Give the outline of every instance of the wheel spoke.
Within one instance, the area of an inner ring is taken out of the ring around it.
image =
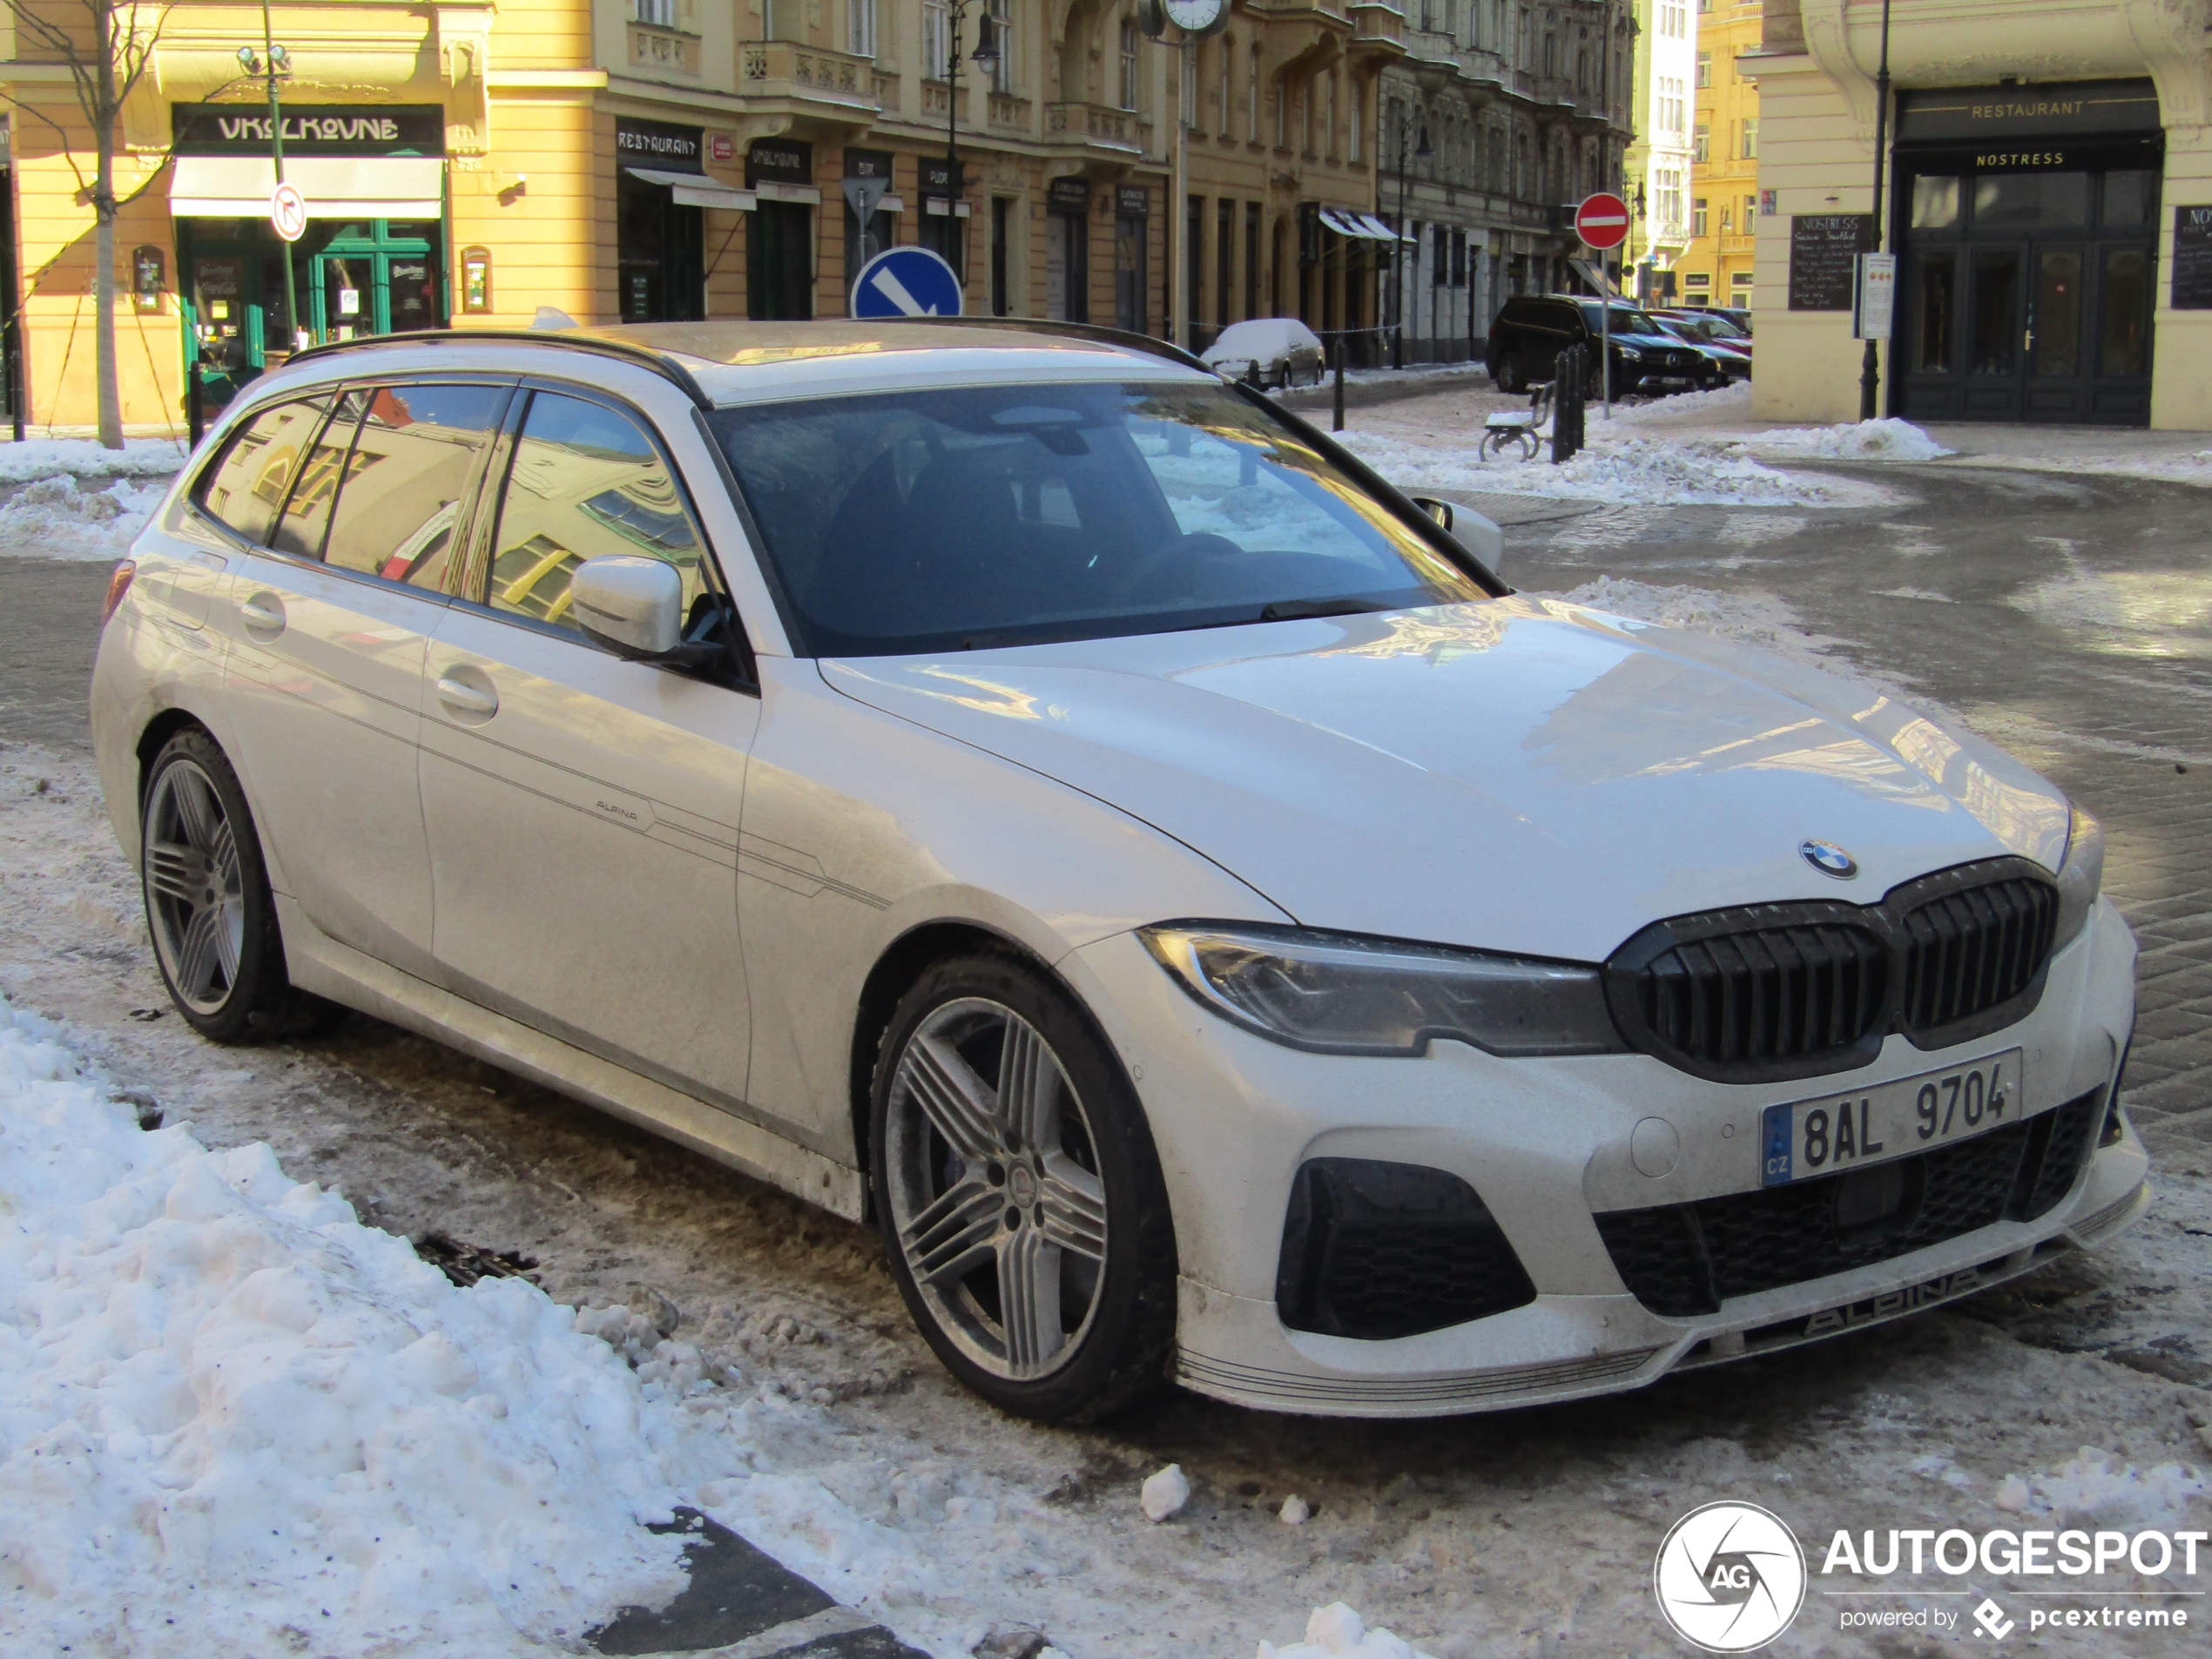
[[[208,856],[218,892],[235,896],[242,891],[242,881],[233,829],[226,817],[217,819],[207,851]]]
[[[932,1203],[900,1231],[900,1238],[916,1279],[927,1283],[961,1278],[990,1258],[1000,1228],[999,1216],[1004,1199],[980,1177],[960,1182]]]
[[[996,1102],[1003,1133],[1010,1148],[1042,1152],[1055,1152],[1059,1147],[1058,1115],[1062,1078],[1057,1063],[1038,1032],[1024,1021],[1010,1015],[1005,1022]]]
[[[194,769],[180,765],[171,772],[172,799],[176,804],[179,823],[188,842],[196,849],[210,851],[215,843],[217,829],[225,820],[203,779]]]
[[[901,1062],[900,1081],[954,1150],[972,1165],[1001,1150],[995,1123],[997,1109],[988,1088],[954,1049],[933,1036],[924,1035],[910,1044]]]
[[[151,842],[146,850],[146,874],[149,884],[162,896],[189,906],[198,903],[201,888],[198,876],[199,859],[192,847],[173,842]]]
[[[1102,1264],[1105,1255],[1107,1212],[1103,1186],[1097,1177],[1062,1152],[1047,1157],[1036,1209],[1040,1227],[1053,1244]]]
[[[214,932],[215,948],[225,988],[235,985],[243,945],[244,922],[242,904],[234,900],[209,907],[218,919]]]
[[[1018,1372],[1040,1366],[1058,1353],[1065,1339],[1061,1320],[1060,1249],[1035,1227],[1025,1227],[1006,1238],[999,1249],[1000,1305],[1008,1365]]]
[[[218,941],[222,927],[222,909],[217,905],[204,905],[194,913],[187,923],[179,953],[176,974],[179,988],[187,999],[197,1001],[206,999],[221,961]]]

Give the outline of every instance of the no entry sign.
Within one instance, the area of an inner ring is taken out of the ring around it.
[[[1606,250],[1618,246],[1626,239],[1629,221],[1629,206],[1621,197],[1608,192],[1598,192],[1584,198],[1575,211],[1575,227],[1583,243],[1593,249]]]

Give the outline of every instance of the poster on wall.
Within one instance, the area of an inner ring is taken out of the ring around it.
[[[2175,239],[2171,277],[2171,307],[2175,309],[2212,309],[2212,206],[2177,206],[2175,210]]]
[[[1791,215],[1788,309],[1796,310],[1851,312],[1854,302],[1858,255],[1874,248],[1872,217],[1865,214]]]

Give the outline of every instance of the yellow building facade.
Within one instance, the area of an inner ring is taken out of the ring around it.
[[[1674,263],[1676,302],[1695,307],[1750,306],[1755,287],[1760,132],[1760,89],[1745,58],[1760,49],[1763,26],[1761,0],[1696,0],[1693,118],[1688,239]]]
[[[1373,286],[1319,215],[1372,206],[1373,78],[1400,52],[1396,9],[1360,0],[1236,6],[1230,31],[1183,55],[1143,35],[1129,0],[513,0],[496,5],[359,3],[274,6],[271,30],[289,65],[281,85],[286,178],[307,200],[307,230],[288,250],[268,221],[274,174],[264,85],[239,58],[264,46],[259,6],[169,5],[116,132],[118,355],[125,421],[138,428],[182,426],[188,361],[197,353],[212,408],[299,343],[435,327],[526,327],[548,306],[583,322],[845,315],[856,264],[888,246],[919,242],[944,254],[962,277],[968,312],[1088,320],[1164,334],[1181,309],[1213,325],[1249,314],[1355,314]],[[60,54],[16,30],[0,40],[0,84],[13,101],[8,156],[13,271],[7,333],[31,421],[75,426],[94,420],[92,135]],[[1172,205],[1178,84],[1194,111],[1182,211]],[[1170,294],[1174,236],[1192,236],[1189,291]]]

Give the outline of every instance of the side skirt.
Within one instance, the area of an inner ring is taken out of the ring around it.
[[[293,900],[279,894],[277,903],[290,978],[299,988],[376,1016],[638,1125],[851,1221],[864,1219],[865,1193],[861,1173],[773,1132],[476,1005],[327,938],[307,920]]]

